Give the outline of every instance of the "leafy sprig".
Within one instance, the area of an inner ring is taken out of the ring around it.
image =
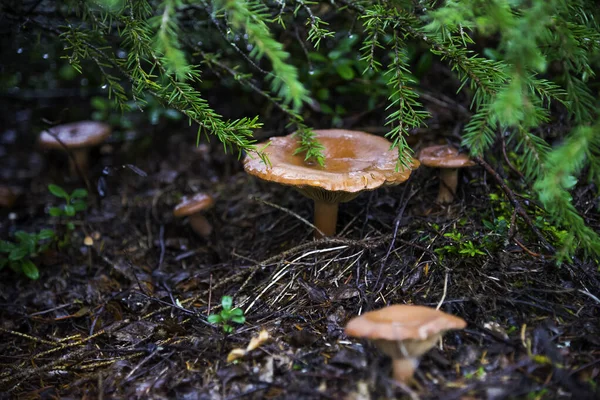
[[[63,205],[50,207],[48,210],[49,215],[56,218],[63,223],[66,229],[62,228],[60,224],[58,229],[59,233],[62,229],[62,234],[57,235],[58,245],[60,248],[66,246],[71,241],[71,235],[75,228],[74,220],[77,214],[87,210],[87,202],[86,202],[88,194],[86,190],[81,188],[76,189],[72,192],[70,194],[61,187],[55,184],[49,184],[48,188],[51,194],[60,199],[65,200]]]
[[[56,197],[64,200],[64,204],[60,206],[50,207],[48,211],[50,216],[55,217],[63,217],[70,218],[75,216],[79,212],[85,211],[87,208],[86,200],[88,195],[87,190],[81,188],[75,189],[72,193],[68,193],[61,187],[55,184],[49,184],[48,186],[49,192]]]
[[[233,326],[229,324],[234,323],[241,324],[245,323],[245,318],[243,310],[239,308],[233,308],[233,298],[230,296],[223,296],[221,300],[221,304],[222,310],[217,314],[210,314],[207,319],[209,323],[216,325],[220,325],[225,333],[229,333],[233,332]]]
[[[410,73],[404,44],[394,30],[392,37],[392,43],[393,57],[386,73],[388,79],[388,83],[391,93],[389,97],[390,102],[386,109],[393,110],[387,117],[386,125],[391,126],[391,130],[385,135],[392,141],[392,147],[397,149],[399,157],[399,163],[402,168],[411,168],[411,163],[408,156],[412,151],[408,145],[405,138],[411,129],[425,125],[425,119],[429,117],[429,113],[421,109],[422,105],[418,100],[418,95],[412,87],[416,82]]]
[[[37,256],[48,248],[55,237],[54,231],[49,229],[43,229],[37,233],[29,233],[22,231],[17,231],[14,235],[16,240],[15,242],[0,240],[0,270],[7,266],[16,272],[22,273],[30,279],[35,280],[39,279],[39,271],[34,261]]]

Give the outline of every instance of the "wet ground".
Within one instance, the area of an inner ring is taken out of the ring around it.
[[[600,394],[600,275],[594,262],[577,258],[570,264],[556,265],[553,250],[556,232],[543,223],[544,214],[526,194],[528,189],[497,159],[491,158],[486,165],[508,180],[511,193],[531,218],[532,227],[514,209],[498,181],[483,165],[462,172],[457,202],[443,207],[433,203],[437,189],[437,172],[419,168],[405,185],[365,193],[340,207],[337,237],[313,241],[311,228],[302,219],[312,220],[312,202],[292,190],[247,176],[235,156],[225,155],[214,140],[194,152],[195,132],[182,130],[163,135],[156,127],[151,135],[120,134],[94,153],[88,181],[64,178],[68,167],[63,154],[44,153],[4,133],[1,158],[3,180],[23,191],[16,206],[0,213],[0,236],[6,240],[17,230],[36,231],[47,227],[64,232],[66,222],[47,216],[48,207],[61,204],[46,187],[52,182],[67,189],[88,188],[88,210],[74,219],[75,229],[67,246],[51,248],[35,259],[42,276],[33,282],[4,268],[0,273],[0,390],[6,398],[22,398],[347,399],[415,398],[428,399],[594,399]],[[391,362],[369,343],[343,335],[344,323],[359,313],[396,303],[437,306],[468,321],[467,329],[450,333],[422,360],[413,385],[399,385],[390,379]],[[204,191],[218,199],[206,216],[215,229],[207,240],[194,235],[186,219],[174,219],[172,212],[180,197]],[[222,295],[232,296],[236,305],[244,310],[247,322],[229,334],[205,321],[209,313],[218,312]],[[594,229],[600,227],[594,188],[581,186],[574,193],[575,203]],[[270,339],[230,364],[226,356],[233,348],[243,348],[264,328]]]

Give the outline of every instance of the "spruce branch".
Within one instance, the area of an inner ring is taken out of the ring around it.
[[[318,141],[313,130],[307,126],[301,121],[296,120],[289,122],[295,124],[297,128],[295,135],[300,137],[298,139],[299,143],[297,148],[294,152],[294,154],[304,154],[304,160],[307,162],[315,162],[324,167],[326,160],[324,154],[325,147]]]
[[[544,139],[522,128],[516,128],[509,137],[509,140],[515,142],[515,151],[520,153],[519,159],[523,168],[523,172],[526,178],[531,181],[542,175],[543,167],[551,148]]]
[[[279,97],[283,98],[285,103],[291,103],[294,110],[300,109],[302,103],[309,100],[309,94],[302,84],[298,79],[298,73],[296,67],[288,63],[289,55],[283,48],[282,44],[273,38],[265,22],[269,18],[265,8],[260,2],[251,0],[246,2],[231,0],[214,0],[216,11],[225,10],[231,25],[236,29],[244,29],[248,37],[248,41],[254,46],[250,55],[259,60],[265,55],[270,61],[273,69],[273,74],[269,75],[272,90]]]
[[[154,49],[157,54],[161,56],[163,65],[165,65],[167,73],[175,75],[178,80],[185,80],[190,70],[185,53],[181,48],[178,37],[180,33],[176,15],[177,7],[181,7],[184,3],[180,0],[164,0],[159,7],[163,11],[158,15],[149,19],[148,23],[152,28],[156,29],[156,34],[154,38]]]
[[[381,62],[378,61],[375,54],[377,48],[383,49],[384,47],[380,42],[381,38],[385,35],[385,32],[382,19],[380,17],[381,13],[385,12],[383,7],[377,5],[372,9],[366,9],[364,14],[361,17],[365,34],[367,35],[360,50],[361,52],[361,60],[366,62],[367,66],[363,72],[364,75],[369,70],[378,71],[381,66]]]
[[[294,126],[296,133],[299,137],[299,145],[294,154],[305,154],[305,161],[314,161],[323,167],[325,162],[324,149],[323,145],[319,143],[314,134],[313,130],[306,125],[301,115],[281,102],[279,99],[275,98],[268,93],[259,88],[250,80],[248,76],[240,75],[236,71],[219,60],[217,56],[206,53],[199,49],[197,49],[203,57],[206,64],[212,66],[217,66],[225,71],[243,85],[265,98],[288,116],[288,122],[287,126]]]
[[[545,174],[538,179],[534,186],[541,202],[549,213],[550,217],[554,223],[568,228],[567,238],[564,248],[559,251],[559,261],[568,261],[576,249],[581,248],[589,256],[600,257],[600,235],[586,225],[584,220],[573,205],[571,196],[569,192],[577,184],[577,177],[589,161],[591,156],[597,159],[598,153],[592,154],[590,150],[596,152],[600,145],[600,121],[592,126],[581,126],[575,129],[568,137],[564,144],[550,153],[544,165]]]
[[[323,27],[323,25],[328,25],[328,23],[323,21],[320,17],[316,16],[312,11],[308,5],[317,4],[317,2],[312,1],[308,1],[296,0],[297,6],[294,12],[295,16],[297,14],[300,8],[304,9],[308,15],[308,18],[306,23],[309,27],[308,40],[312,42],[314,47],[319,50],[321,40],[327,38],[334,37],[335,33]]]
[[[598,114],[595,95],[594,96],[586,83],[577,77],[567,72],[562,75],[562,81],[566,89],[566,98],[569,105],[568,109],[575,122],[579,124],[593,121]]]
[[[228,39],[226,31],[223,28],[222,24],[210,10],[206,7],[205,9],[210,16],[210,19],[212,23],[217,29],[224,40],[227,43],[243,58],[255,69],[261,73],[261,74],[268,75],[270,71],[267,71],[262,68],[247,55],[246,52],[242,51],[238,45],[234,42]]]
[[[162,58],[154,52],[150,35],[151,29],[144,23],[139,20],[137,24],[125,25],[123,36],[130,39],[122,42],[136,47],[128,50],[137,54],[120,63],[100,49],[83,39],[72,43],[78,54],[85,54],[92,58],[95,57],[118,71],[130,81],[135,91],[139,93],[150,93],[160,101],[185,115],[199,126],[198,134],[206,133],[217,136],[227,151],[237,148],[240,156],[242,150],[257,153],[261,158],[265,157],[256,147],[252,132],[261,126],[257,118],[244,118],[231,121],[224,121],[221,116],[211,109],[206,100],[202,98],[201,94],[187,82],[178,81],[173,75],[168,73],[165,66],[161,63]],[[199,78],[199,71],[191,68],[187,73],[189,82],[196,82]],[[149,63],[158,74],[146,72],[143,65]],[[128,17],[120,17],[126,21]]]
[[[488,104],[483,106],[479,107],[478,111],[474,114],[466,125],[464,129],[462,144],[470,149],[471,154],[475,156],[482,157],[484,153],[495,141],[496,133],[492,119],[493,115],[491,107]]]
[[[399,167],[406,168],[410,168],[411,164],[409,155],[412,151],[406,142],[405,138],[411,129],[425,125],[425,119],[429,117],[429,112],[421,110],[422,106],[418,99],[418,95],[410,85],[417,83],[410,75],[405,46],[403,42],[394,31],[392,35],[392,42],[393,58],[385,74],[387,75],[388,81],[387,83],[391,93],[388,99],[390,102],[385,110],[394,110],[387,117],[386,126],[391,126],[392,128],[385,136],[392,141],[392,148],[397,148],[399,160]]]

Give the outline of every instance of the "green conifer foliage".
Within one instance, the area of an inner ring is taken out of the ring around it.
[[[595,179],[597,185],[598,146],[600,142],[598,115],[598,100],[584,82],[594,76],[594,67],[598,65],[600,46],[597,5],[594,1],[576,0],[553,0],[538,2],[497,0],[470,0],[466,1],[446,1],[444,6],[429,13],[424,31],[436,36],[434,40],[453,46],[463,37],[465,29],[487,35],[499,35],[498,52],[502,58],[496,63],[498,74],[487,74],[495,84],[487,91],[476,80],[474,89],[479,91],[480,96],[474,103],[475,114],[466,128],[463,142],[475,155],[481,155],[493,145],[498,132],[506,132],[518,152],[525,175],[534,185],[540,199],[556,223],[569,228],[569,236],[564,248],[559,250],[559,260],[567,260],[579,247],[589,254],[600,255],[600,236],[586,225],[572,204],[569,190],[573,188],[585,167],[589,165],[589,179]],[[559,147],[552,150],[542,137],[535,134],[535,129],[550,120],[550,107],[554,101],[566,107],[574,123],[578,125]],[[554,82],[541,77],[548,72],[549,65],[554,65],[563,71]],[[479,69],[476,64],[469,69]]]
[[[301,153],[323,164],[322,148],[305,120],[304,108],[316,94],[310,93],[302,79],[302,71],[310,70],[311,52],[326,52],[350,34],[360,36],[360,46],[352,61],[364,67],[363,76],[379,74],[386,88],[387,136],[399,153],[399,168],[408,163],[404,156],[410,153],[405,137],[413,128],[424,127],[429,115],[420,104],[418,83],[413,74],[409,49],[429,52],[457,77],[462,98],[468,98],[471,115],[462,132],[462,143],[475,156],[483,157],[493,151],[500,138],[517,154],[521,171],[557,224],[569,228],[570,236],[560,254],[564,261],[581,249],[591,256],[600,257],[600,237],[586,225],[574,206],[569,193],[577,181],[588,180],[600,185],[600,121],[598,113],[598,86],[592,87],[600,58],[600,8],[595,0],[333,0],[325,2],[302,0],[95,0],[35,1],[32,8],[25,2],[10,0],[1,6],[6,16],[41,34],[58,37],[64,46],[64,56],[77,71],[91,68],[100,73],[112,99],[124,110],[133,99],[142,106],[149,93],[165,105],[182,112],[198,129],[198,134],[215,135],[227,149],[259,153],[252,132],[262,124],[255,115],[229,121],[212,108],[200,90],[203,73],[210,70],[233,81],[266,100],[286,115],[290,126],[298,132]],[[554,149],[540,127],[552,126],[559,114],[569,116],[565,124],[571,133],[556,133]],[[346,65],[347,78],[351,79],[355,72]],[[36,13],[40,4],[46,7],[44,13]]]

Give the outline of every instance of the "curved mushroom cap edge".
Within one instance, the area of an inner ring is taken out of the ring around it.
[[[349,336],[393,341],[410,340],[425,340],[430,337],[435,336],[445,331],[455,329],[462,329],[466,327],[466,322],[461,318],[429,307],[412,305],[394,305],[374,311],[368,312],[349,321],[344,332]]]
[[[265,180],[295,187],[309,197],[328,197],[333,196],[320,193],[320,189],[331,192],[340,192],[341,201],[347,201],[356,196],[347,196],[341,193],[357,193],[364,190],[372,190],[385,185],[397,185],[407,180],[413,170],[419,167],[419,161],[411,158],[411,168],[396,170],[398,152],[390,149],[392,143],[382,137],[363,132],[338,129],[314,130],[317,139],[324,147],[326,166],[322,167],[315,163],[305,161],[301,154],[294,154],[299,140],[292,134],[286,136],[271,138],[269,145],[264,151],[271,163],[267,166],[260,158],[247,156],[244,160],[244,167],[247,173]]]
[[[207,194],[203,193],[198,193],[191,197],[184,196],[179,204],[174,208],[173,215],[176,217],[182,217],[191,215],[203,210],[208,209],[213,206],[214,202],[213,197]]]
[[[38,141],[43,147],[53,149],[63,149],[62,145],[58,142],[52,134],[56,135],[64,144],[68,148],[83,148],[97,145],[101,143],[109,137],[112,131],[110,126],[104,123],[93,121],[80,121],[56,126],[42,132],[39,137]]]
[[[421,163],[426,166],[436,168],[460,168],[474,166],[475,162],[468,157],[468,155],[459,152],[455,147],[448,145],[436,145],[423,148],[418,154],[418,158]]]

